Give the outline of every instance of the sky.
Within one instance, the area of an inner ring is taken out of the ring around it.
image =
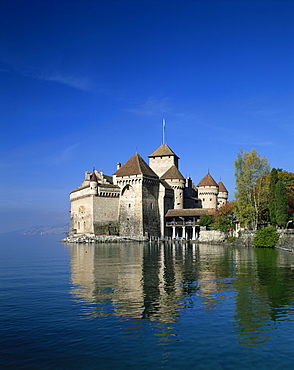
[[[196,185],[209,172],[217,182],[222,180],[229,192],[229,199],[233,201],[235,192],[234,162],[241,149],[249,151],[253,148],[268,159],[270,166],[293,172],[294,96],[294,0],[42,0],[0,0],[0,124],[0,234],[33,226],[65,225],[69,219],[69,194],[84,180],[84,171],[91,171],[94,166],[110,176],[115,172],[117,162],[125,163],[136,151],[148,162],[148,157],[162,142],[162,119],[166,120],[166,143],[180,158],[180,170],[184,177],[190,176]]]

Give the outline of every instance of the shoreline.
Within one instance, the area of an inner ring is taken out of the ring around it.
[[[103,243],[109,243],[130,242],[144,242],[149,241],[148,237],[140,236],[127,236],[105,235],[99,235],[84,233],[86,234],[75,234],[69,235],[65,238],[61,240],[61,242],[70,243],[96,243],[94,242]]]

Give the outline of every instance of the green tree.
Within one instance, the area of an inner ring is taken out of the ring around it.
[[[212,215],[201,215],[198,223],[199,226],[206,226],[206,227],[212,224],[214,220],[214,219]]]
[[[241,149],[237,156],[237,158],[234,163],[235,170],[236,190],[235,195],[237,200],[235,213],[239,218],[240,222],[245,226],[251,225],[256,230],[257,225],[261,218],[264,209],[267,202],[266,197],[263,176],[269,173],[270,167],[267,158],[260,156],[253,148],[250,153]]]
[[[269,210],[270,220],[273,225],[277,224],[276,223],[276,205],[275,198],[276,188],[276,184],[278,180],[278,172],[274,167],[271,171],[270,177],[269,194]]]
[[[288,198],[286,194],[286,189],[284,184],[281,180],[277,181],[277,182],[275,186],[275,212],[276,222],[279,226],[284,227],[285,227],[288,219]]]
[[[264,228],[257,230],[256,235],[254,239],[254,245],[257,247],[274,247],[277,243],[279,239],[279,235],[277,232],[276,228],[272,226],[269,226]]]
[[[281,169],[274,169],[273,167],[272,172],[261,177],[258,181],[261,181],[263,184],[263,191],[265,195],[266,202],[264,205],[262,216],[266,222],[270,221],[272,225],[277,225],[278,223],[276,219],[276,207],[285,207],[285,199],[281,203],[281,197],[284,199],[286,195],[288,206],[288,219],[294,216],[294,173],[288,172]],[[279,195],[280,191],[278,191],[278,199],[276,199],[276,185],[279,180],[284,184],[284,189],[281,189],[281,195]],[[283,212],[286,214],[286,211]]]

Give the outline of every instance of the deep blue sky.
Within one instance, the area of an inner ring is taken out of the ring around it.
[[[162,142],[161,126],[163,117],[167,124],[167,143],[180,158],[180,170],[184,176],[190,175],[196,185],[206,174],[208,169],[216,181],[222,180],[230,192],[230,200],[234,199],[234,161],[240,148],[250,151],[253,147],[263,156],[267,157],[271,166],[293,172],[294,62],[293,52],[294,38],[294,0],[288,0],[189,0],[68,0],[1,0],[0,5],[0,99],[1,141],[0,145],[1,187],[0,233],[34,225],[51,225],[67,223],[69,215],[69,193],[83,181],[85,169],[91,171],[93,165],[110,175],[115,172],[117,162],[126,162],[137,150],[145,160]]]

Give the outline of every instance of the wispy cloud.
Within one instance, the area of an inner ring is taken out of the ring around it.
[[[48,70],[39,71],[35,70],[26,70],[18,71],[18,72],[27,77],[32,78],[38,80],[58,83],[75,89],[84,91],[88,91],[92,90],[92,85],[89,78],[71,74],[66,73],[56,72],[57,71],[52,72]]]
[[[0,67],[0,72],[13,73],[13,72],[23,76],[37,80],[58,83],[78,90],[87,91],[92,91],[93,87],[91,80],[87,77],[79,75],[78,73],[63,72],[53,68],[49,67],[42,68],[17,62],[13,62],[2,56],[1,55],[0,60],[5,66]]]
[[[39,80],[55,82],[61,84],[71,87],[75,89],[86,91],[90,91],[92,89],[92,85],[89,79],[90,78],[76,76],[67,74],[63,74],[58,72],[53,72],[55,73],[45,73],[41,74],[29,75],[28,76]]]
[[[71,159],[75,149],[81,145],[81,143],[77,143],[64,149],[62,152],[55,156],[49,159],[49,164],[53,165],[57,165],[62,164],[70,160]]]
[[[127,109],[128,112],[139,115],[150,116],[162,115],[168,113],[170,113],[172,109],[171,106],[169,99],[165,97],[163,98],[150,97],[142,104],[141,104],[134,108]]]

